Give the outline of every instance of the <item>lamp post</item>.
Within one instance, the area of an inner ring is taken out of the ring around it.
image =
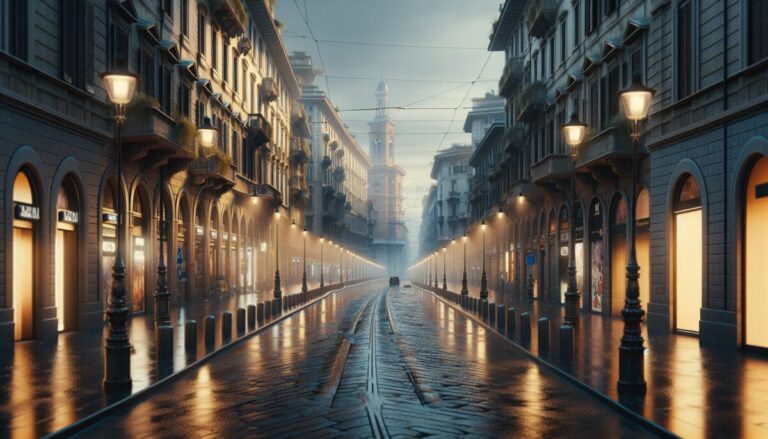
[[[115,108],[115,113],[114,117],[116,128],[115,155],[116,159],[117,175],[115,187],[115,195],[118,215],[116,257],[112,270],[113,283],[110,293],[109,306],[106,312],[109,324],[109,330],[105,345],[105,356],[103,385],[106,391],[131,389],[132,383],[130,372],[130,364],[131,348],[126,327],[129,311],[126,301],[126,290],[124,282],[125,274],[122,252],[124,240],[125,211],[119,189],[122,180],[121,155],[121,129],[125,122],[125,107],[132,99],[136,86],[137,76],[127,71],[109,72],[102,74],[101,78],[109,97]]]
[[[437,289],[439,287],[438,278],[438,252],[434,252],[433,255],[434,275],[434,287]]]
[[[461,295],[463,299],[462,301],[466,304],[466,300],[468,296],[467,280],[466,263],[466,252],[467,238],[466,233],[462,236],[463,248],[463,265],[462,284]]]
[[[159,254],[157,270],[157,284],[154,296],[155,300],[155,323],[156,327],[170,324],[169,306],[170,304],[170,293],[167,286],[167,268],[165,261],[164,242],[166,241],[167,223],[165,220],[165,212],[163,198],[163,190],[165,178],[165,166],[160,166],[159,200]]]
[[[578,312],[580,295],[578,289],[576,278],[574,232],[574,213],[576,201],[575,182],[575,165],[578,153],[578,147],[583,141],[586,131],[586,125],[578,120],[576,113],[572,113],[569,122],[562,126],[563,134],[567,144],[571,146],[572,166],[572,172],[570,178],[570,201],[569,199],[571,224],[569,228],[569,253],[567,273],[567,289],[565,293],[565,317],[562,325],[575,327],[578,323],[579,317]]]
[[[343,276],[342,278],[343,270],[343,251],[344,251],[343,247],[338,244],[336,244],[336,246],[339,250],[339,283],[343,285]]]
[[[301,289],[302,293],[305,297],[308,292],[306,264],[306,243],[307,231],[305,227],[302,232],[303,244],[303,266],[302,283],[302,287]]]
[[[452,239],[451,243],[452,251],[452,276],[455,280],[455,269],[456,271],[455,262],[455,253],[456,249],[455,248],[456,240]]]
[[[275,208],[275,236],[276,240],[275,249],[275,267],[274,286],[273,297],[277,300],[278,304],[277,309],[282,310],[282,301],[281,280],[279,268],[279,221],[280,219],[279,206]]]
[[[637,148],[641,133],[639,123],[647,117],[655,90],[643,85],[640,76],[635,76],[630,87],[620,92],[620,97],[625,115],[632,123],[631,137],[633,142],[632,169],[632,186],[631,199],[629,205],[629,227],[628,236],[630,251],[626,271],[627,280],[624,307],[621,312],[624,320],[624,329],[619,350],[619,377],[617,385],[619,390],[644,393],[646,389],[646,383],[644,379],[644,340],[641,334],[641,326],[644,314],[639,297],[639,269],[636,256],[635,227],[635,215],[637,191]]]
[[[325,239],[323,235],[321,235],[320,240],[320,256],[321,260],[320,279],[320,288],[324,288],[324,256],[323,251],[324,253],[324,243]]]
[[[443,249],[443,291],[447,293],[447,284],[446,265],[446,255],[447,249],[445,246]]]
[[[486,266],[485,243],[485,231],[487,226],[484,219],[481,224],[482,238],[482,262],[481,285],[480,294],[481,300],[486,301],[488,297],[487,284]]]

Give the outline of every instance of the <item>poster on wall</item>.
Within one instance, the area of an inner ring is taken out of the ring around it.
[[[576,269],[576,278],[578,291],[584,291],[583,285],[584,273],[583,263],[584,255],[584,247],[582,242],[576,242],[574,245],[574,258]]]
[[[591,307],[592,311],[602,311],[604,287],[603,270],[602,271],[603,259],[603,241],[593,241],[591,245]]]

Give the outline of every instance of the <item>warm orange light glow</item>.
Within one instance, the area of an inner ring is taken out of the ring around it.
[[[678,329],[695,332],[699,332],[699,322],[702,303],[702,209],[675,214],[675,239],[676,255],[675,263],[676,271],[675,275],[676,295],[676,325]]]
[[[768,197],[756,198],[756,186],[768,182],[768,158],[763,157],[757,163],[751,173],[747,187],[746,198],[745,231],[744,237],[745,247],[745,299],[744,303],[745,317],[745,340],[747,345],[762,347],[768,347],[768,321],[765,317],[765,312],[768,308],[768,297],[765,293],[765,287],[768,283],[768,273],[763,264],[764,253],[768,243],[768,232],[765,227],[768,216]]]

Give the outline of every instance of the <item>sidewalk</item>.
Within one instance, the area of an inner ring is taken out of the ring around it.
[[[13,357],[0,365],[0,437],[41,437],[58,430],[123,398],[129,394],[105,395],[102,390],[104,343],[107,330],[106,324],[102,331],[85,332],[81,331],[60,334],[56,344],[39,341],[17,342]],[[233,312],[231,341],[238,339],[235,321],[237,308],[272,300],[272,290],[232,296],[214,296],[210,300],[178,304],[170,310],[174,331],[173,371],[160,371],[157,365],[153,314],[138,314],[133,316],[129,324],[129,339],[134,351],[131,357],[132,394],[146,388],[161,379],[182,369],[206,355],[203,333],[203,318],[210,314],[216,316],[216,350],[222,347],[220,314],[224,311]],[[198,345],[196,358],[187,357],[184,348],[184,322],[191,319],[198,321]],[[337,289],[341,285],[328,285],[321,292]],[[289,291],[284,288],[284,299]],[[315,288],[315,297],[320,296]]]
[[[505,298],[502,303],[516,308],[518,319],[521,312],[530,312],[532,316],[531,343],[520,344],[519,319],[514,341],[597,391],[619,402],[637,413],[685,438],[712,437],[768,437],[768,357],[737,351],[700,348],[696,337],[683,335],[667,334],[648,336],[644,326],[643,335],[646,341],[645,377],[648,389],[644,397],[627,397],[618,395],[616,385],[618,377],[618,350],[623,330],[623,321],[582,311],[580,315],[580,324],[575,333],[575,360],[561,361],[559,353],[559,328],[562,322],[563,306]],[[550,353],[539,353],[536,321],[543,316],[550,320]],[[477,291],[470,291],[471,296],[478,297]]]

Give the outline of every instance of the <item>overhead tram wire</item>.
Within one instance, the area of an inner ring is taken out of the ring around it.
[[[488,50],[484,47],[456,46],[430,45],[398,43],[383,43],[356,41],[344,40],[320,39],[315,38],[310,31],[310,35],[305,35],[290,31],[286,31],[288,38],[294,38],[311,39],[318,43],[351,45],[385,47],[422,49],[443,50]]]
[[[455,121],[455,118],[458,111],[461,108],[474,87],[475,83],[480,79],[492,56],[493,52],[489,52],[489,53],[478,74],[475,80],[469,88],[461,102],[454,110],[451,120],[447,129],[445,132],[438,148],[438,150],[442,149],[444,143]]]
[[[297,0],[294,0],[293,2],[297,10],[301,16],[309,32],[311,37],[315,42],[316,47],[323,72],[327,71],[325,67],[324,59],[321,51],[319,42],[317,38],[315,38],[314,34],[309,24],[308,15],[304,13],[299,5]],[[328,77],[325,76],[326,89],[326,93],[330,100],[331,94]]]
[[[387,82],[413,82],[436,83],[452,83],[464,85],[469,85],[474,81],[458,80],[442,80],[436,79],[414,78],[387,78]],[[356,76],[330,75],[322,75],[328,78],[350,80],[363,80],[380,81],[381,78],[372,77]],[[476,82],[498,82],[498,80],[489,78],[487,79],[481,79]]]

